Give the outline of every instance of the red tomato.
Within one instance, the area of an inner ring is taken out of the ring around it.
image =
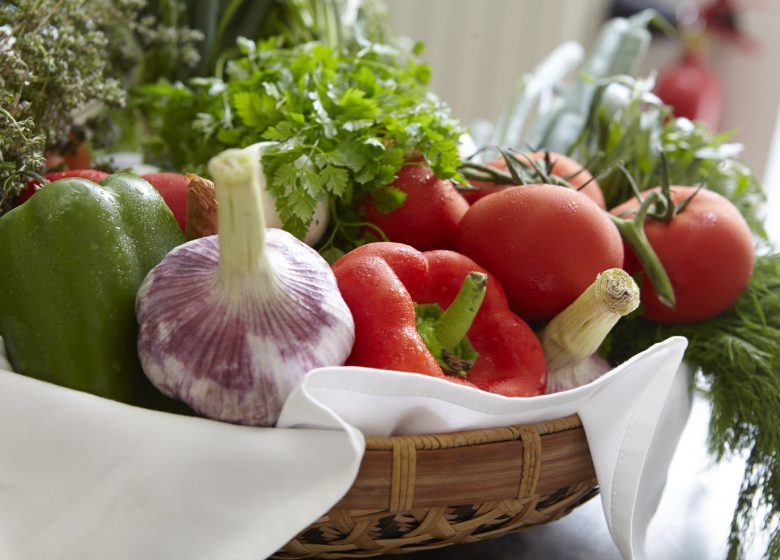
[[[672,107],[675,116],[697,120],[707,123],[712,130],[718,130],[723,107],[723,94],[719,83],[715,75],[701,56],[688,53],[679,61],[663,71],[659,76],[655,91],[662,101]]]
[[[188,182],[184,174],[169,172],[159,172],[143,175],[142,178],[149,182],[160,194],[170,209],[182,229],[185,230],[186,218],[186,203]]]
[[[44,176],[48,181],[53,182],[59,179],[70,177],[77,177],[86,179],[98,183],[109,174],[102,171],[91,169],[70,169],[66,170],[48,173]],[[28,182],[24,190],[17,196],[15,204],[18,206],[30,198],[40,187],[40,181],[33,180]]]
[[[580,190],[602,208],[606,207],[601,189],[588,170],[575,160],[567,156],[553,152],[548,152],[551,164],[549,171],[554,176],[565,179],[576,189]],[[481,189],[476,191],[462,191],[461,193],[466,200],[472,204],[481,198],[489,194],[507,188],[500,186],[496,186],[492,183],[480,181],[471,181],[472,185]],[[541,163],[543,169],[546,152],[541,151],[517,154],[517,159],[528,166],[526,162],[530,159]],[[503,171],[507,171],[507,162],[502,156],[488,163],[491,166]]]
[[[753,240],[748,225],[736,207],[723,196],[708,190],[700,190],[683,210],[669,223],[648,219],[644,228],[650,244],[656,252],[668,275],[675,293],[676,306],[673,310],[660,303],[645,275],[641,289],[641,298],[644,308],[643,316],[660,323],[676,324],[696,322],[710,318],[722,312],[732,305],[746,287],[752,273],[754,262]],[[695,193],[695,187],[673,186],[672,199],[677,205]],[[626,270],[632,273],[642,269],[630,250],[626,249]],[[615,215],[638,208],[639,201],[632,199],[613,209]]]
[[[470,257],[493,274],[506,291],[512,309],[528,322],[546,321],[561,311],[577,298],[604,269],[623,266],[623,244],[618,230],[604,211],[586,195],[575,190],[551,185],[529,185],[504,189],[478,200],[461,220],[457,236],[457,250]]]
[[[465,199],[459,194],[450,181],[437,179],[429,167],[421,165],[407,165],[400,170],[392,186],[404,191],[407,196],[401,207],[389,213],[381,213],[373,206],[367,205],[365,209],[365,220],[380,227],[391,241],[407,244],[421,251],[454,248],[456,231],[459,223],[469,206]]]
[[[70,169],[56,172],[46,173],[45,178],[49,181],[55,181],[63,178],[74,177],[83,178],[97,183],[109,175],[108,173],[100,170],[90,169]]]
[[[67,142],[62,146],[55,149],[47,150],[45,154],[46,160],[45,168],[50,169],[62,166],[70,170],[90,169],[92,165],[91,151],[84,140],[83,134],[72,132],[68,136]]]

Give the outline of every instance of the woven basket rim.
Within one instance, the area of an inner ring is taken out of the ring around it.
[[[366,438],[366,451],[359,474],[349,492],[323,516],[286,545],[277,558],[362,558],[384,554],[406,553],[490,538],[560,518],[598,493],[598,486],[580,416],[572,415],[548,421],[429,435],[406,435]]]
[[[575,414],[552,420],[498,427],[466,430],[424,435],[366,436],[365,437],[366,450],[392,450],[402,442],[419,450],[430,449],[444,449],[499,442],[516,440],[520,438],[522,433],[531,430],[541,435],[575,429],[582,427],[581,419]]]

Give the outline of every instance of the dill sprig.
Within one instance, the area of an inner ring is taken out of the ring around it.
[[[729,559],[742,558],[747,541],[755,529],[762,529],[770,535],[764,558],[780,557],[780,471],[778,452],[780,448],[780,337],[780,253],[757,256],[754,272],[747,288],[735,304],[724,313],[707,321],[685,325],[661,325],[636,316],[627,319],[610,335],[608,358],[613,363],[619,363],[654,343],[675,335],[686,336],[690,343],[684,359],[694,368],[701,371],[699,389],[708,396],[712,408],[708,441],[711,454],[718,460],[731,456],[746,454],[747,460],[737,504],[731,524],[729,539]],[[757,519],[757,512],[765,512]]]

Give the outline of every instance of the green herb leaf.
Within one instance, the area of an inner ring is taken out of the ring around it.
[[[245,146],[268,139],[279,143],[262,156],[271,194],[287,199],[276,203],[285,228],[299,236],[309,225],[318,201],[327,195],[335,201],[334,212],[340,224],[338,244],[343,250],[353,247],[364,237],[347,235],[353,203],[372,195],[382,211],[391,211],[403,202],[403,192],[389,187],[403,164],[422,158],[440,178],[459,178],[457,142],[462,132],[445,105],[426,88],[429,70],[415,55],[394,45],[362,44],[338,51],[323,43],[309,43],[281,49],[279,41],[260,41],[253,50],[244,45],[237,58],[228,61],[224,80],[193,80],[183,87],[184,95],[171,85],[145,88],[145,107],[154,109],[158,132],[164,141],[151,144],[150,159],[161,164],[171,163],[179,170],[201,170],[209,156],[231,146]]]
[[[371,199],[374,206],[379,212],[388,213],[400,207],[403,203],[406,197],[406,193],[398,188],[392,187],[388,187],[373,193]]]
[[[589,169],[594,176],[600,176],[599,183],[609,209],[634,196],[629,183],[621,172],[611,167],[616,162],[623,161],[641,190],[661,185],[663,172],[662,155],[667,161],[671,184],[696,186],[702,184],[730,199],[738,208],[758,237],[766,237],[759,211],[766,199],[762,185],[752,171],[734,158],[742,151],[739,145],[728,143],[729,134],[714,134],[702,123],[672,117],[671,109],[651,94],[654,84],[652,80],[622,77],[601,84],[593,100],[589,118],[578,139],[568,150],[579,162],[599,161]],[[621,95],[614,94],[616,89],[622,91]]]
[[[346,169],[332,165],[328,165],[322,169],[321,175],[323,184],[326,190],[337,198],[342,198],[346,192],[348,187],[349,181],[348,171]]]
[[[780,447],[780,353],[776,350],[780,335],[780,254],[758,256],[749,286],[736,303],[724,313],[708,321],[687,325],[659,325],[637,316],[623,319],[619,328],[614,329],[608,340],[609,360],[618,364],[654,343],[675,335],[686,336],[690,342],[684,359],[702,374],[700,389],[706,393],[712,405],[709,440],[711,451],[717,458],[747,454],[747,463],[729,538],[729,558],[739,558],[747,537],[756,529],[765,529],[771,535],[765,558],[780,558],[780,464],[777,452]],[[756,520],[757,506],[766,506],[766,514]]]

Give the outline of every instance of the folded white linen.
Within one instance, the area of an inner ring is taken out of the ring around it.
[[[20,376],[0,361],[0,557],[10,560],[136,560],[256,559],[269,556],[336,503],[352,485],[364,450],[363,433],[374,435],[434,433],[542,421],[578,413],[582,419],[597,472],[605,514],[613,539],[625,558],[644,559],[644,535],[665,483],[666,472],[691,406],[687,373],[681,366],[686,340],[676,336],[654,346],[586,386],[560,393],[527,399],[507,398],[422,375],[351,367],[320,368],[309,373],[287,400],[277,428],[250,428],[137,408]]]

